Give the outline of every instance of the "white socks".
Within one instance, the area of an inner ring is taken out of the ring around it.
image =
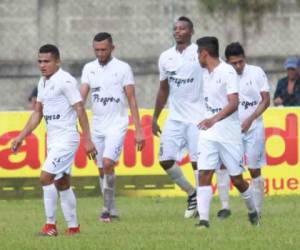
[[[64,216],[69,228],[74,227],[78,227],[78,223],[76,209],[76,199],[73,191],[70,187],[69,189],[62,191],[60,191],[61,205]]]
[[[199,185],[199,170],[194,170],[195,182],[195,187],[197,188]]]
[[[264,196],[264,178],[261,176],[258,177],[251,180],[251,186],[253,194],[253,197],[255,205],[256,210],[258,213],[260,215],[262,211]]]
[[[76,227],[78,226],[76,210],[76,199],[74,194],[71,188],[68,189],[60,192],[61,201],[61,205],[65,219],[68,223],[68,227]],[[44,203],[46,218],[46,223],[49,224],[56,224],[56,212],[58,196],[58,192],[56,188],[54,184],[50,184],[50,185],[43,186],[44,199]]]
[[[118,214],[115,203],[115,186],[113,189],[113,194],[111,202],[110,210],[109,211],[111,215],[115,215],[117,216]],[[103,196],[104,198],[103,182],[104,184],[104,177],[100,177],[99,175],[99,179],[100,189]],[[105,210],[107,210],[107,208],[102,209]]]
[[[199,215],[199,219],[209,221],[209,213],[211,200],[213,196],[212,188],[210,184],[209,186],[203,186],[197,187],[197,207]]]
[[[104,174],[103,183],[103,195],[104,201],[103,208],[103,212],[110,212],[111,209],[114,202],[115,188],[115,174]]]
[[[103,194],[103,177],[99,176],[99,185],[101,193]]]
[[[44,205],[46,217],[46,223],[49,224],[56,224],[56,215],[57,203],[58,195],[57,190],[54,184],[50,184],[42,187],[43,189],[43,193]]]
[[[183,174],[179,166],[175,163],[174,164],[171,168],[170,168],[166,170],[167,173],[176,184],[190,196],[191,195],[195,192],[195,188],[189,183]]]
[[[217,179],[217,185],[219,196],[220,202],[221,200],[222,209],[229,209],[229,199],[230,181],[230,177],[228,173],[227,169],[220,169],[215,171]]]
[[[251,213],[255,212],[256,210],[253,197],[252,191],[250,185],[249,188],[244,192],[239,194],[241,195],[241,196],[244,200],[246,207],[248,208],[248,212]]]

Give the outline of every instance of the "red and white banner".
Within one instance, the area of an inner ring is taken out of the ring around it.
[[[263,170],[263,174],[266,180],[266,194],[300,194],[299,184],[300,180],[299,147],[299,129],[300,109],[292,108],[269,108],[264,115],[264,119],[266,138],[267,165]],[[0,178],[35,177],[39,176],[41,167],[45,159],[46,153],[46,135],[44,122],[29,136],[24,141],[19,153],[15,155],[11,152],[10,147],[11,141],[22,129],[25,125],[30,115],[30,112],[0,112]],[[127,133],[122,154],[118,165],[116,169],[117,175],[129,176],[138,175],[164,175],[165,173],[160,167],[158,161],[159,139],[151,134],[152,109],[140,111],[144,133],[146,138],[146,145],[142,152],[136,152],[134,141],[134,127],[131,121]],[[94,162],[88,160],[84,152],[81,144],[76,156],[72,172],[74,176],[96,176],[98,172]],[[173,190],[164,190],[162,194],[160,190],[136,191],[139,194],[183,195],[177,187]],[[193,172],[188,163],[187,155],[180,164],[187,178],[194,182]],[[161,116],[160,123],[162,127],[168,111],[164,111]],[[231,192],[236,195],[236,190]]]

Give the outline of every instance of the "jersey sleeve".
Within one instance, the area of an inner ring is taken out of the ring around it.
[[[257,80],[260,92],[269,92],[270,90],[270,88],[267,77],[264,71],[260,68],[258,69]]]
[[[226,73],[225,77],[226,89],[227,95],[231,94],[238,93],[238,88],[237,75],[234,69],[231,69],[227,72]]]
[[[42,93],[41,95],[42,91],[41,90],[43,79],[41,78],[38,83],[37,90],[37,102],[41,102],[41,104],[43,100],[42,99]]]
[[[63,85],[62,89],[63,93],[67,99],[71,106],[81,101],[82,100],[77,84],[77,80],[76,82],[75,78],[68,78],[70,79],[65,79],[64,83],[63,81]]]
[[[132,69],[131,68],[127,63],[126,66],[124,68],[124,75],[123,79],[122,84],[123,87],[129,85],[134,85],[135,83]]]
[[[82,83],[90,85],[89,77],[88,76],[88,68],[86,64],[83,68],[81,78],[81,85]]]
[[[163,61],[164,61],[162,55],[159,58],[158,62],[159,76],[159,80],[162,81],[167,79],[168,78],[167,74],[163,65],[164,64]]]

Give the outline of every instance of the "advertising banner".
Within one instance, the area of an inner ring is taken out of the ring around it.
[[[262,171],[265,178],[265,190],[266,194],[300,194],[299,184],[300,178],[299,149],[299,127],[300,109],[288,108],[269,108],[263,116],[265,127],[266,143],[267,165]],[[153,110],[150,109],[140,110],[141,120],[146,140],[146,145],[142,152],[137,152],[134,143],[134,127],[130,116],[130,124],[126,136],[122,153],[116,169],[117,176],[127,177],[127,183],[124,187],[128,194],[137,195],[160,195],[164,196],[185,195],[182,191],[170,181],[158,163],[159,138],[152,135],[151,128]],[[22,130],[31,114],[30,112],[0,112],[0,178],[15,178],[38,177],[40,174],[41,168],[46,156],[46,134],[44,120],[32,134],[25,139],[18,154],[13,154],[10,149],[10,145],[14,137]],[[95,163],[87,158],[82,145],[80,145],[75,160],[72,172],[73,176],[78,177],[97,176],[98,172]],[[194,183],[194,176],[187,154],[180,163],[184,173],[191,182]],[[163,110],[159,123],[162,128],[167,115],[167,110]],[[144,183],[138,186],[129,181],[132,180],[138,181],[139,177]],[[232,189],[232,194],[237,194],[236,190]],[[248,172],[245,172],[245,176],[249,178]],[[216,185],[214,180],[213,186],[214,190]],[[161,182],[165,182],[161,180],[166,180],[165,184]]]

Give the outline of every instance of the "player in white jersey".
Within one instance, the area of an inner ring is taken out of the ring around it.
[[[160,87],[157,95],[155,108],[153,116],[152,130],[154,135],[158,136],[161,131],[157,122],[160,114],[168,99],[169,99],[169,114],[162,133],[160,143],[160,153],[159,158],[161,166],[176,184],[188,194],[188,204],[183,217],[187,218],[193,217],[197,211],[196,191],[194,186],[190,184],[183,174],[176,161],[180,160],[184,148],[188,149],[190,160],[194,170],[196,183],[198,182],[197,159],[197,145],[199,130],[197,126],[202,117],[203,104],[202,93],[202,69],[198,63],[197,54],[197,45],[191,42],[191,38],[194,32],[193,27],[193,23],[186,17],[181,17],[175,22],[173,34],[177,44],[161,54],[159,59]]]
[[[56,46],[50,44],[46,44],[39,49],[38,62],[42,76],[38,84],[38,93],[37,100],[34,111],[23,130],[12,142],[12,149],[15,153],[22,144],[23,139],[33,131],[37,127],[44,116],[46,122],[47,132],[47,157],[43,165],[40,177],[40,180],[43,187],[45,213],[46,215],[46,223],[39,234],[46,236],[57,236],[56,219],[56,210],[59,191],[63,214],[68,225],[68,229],[64,232],[68,235],[78,234],[80,230],[77,219],[76,206],[76,199],[73,191],[70,185],[70,178],[71,168],[80,139],[77,129],[77,116],[82,130],[85,148],[89,158],[94,158],[96,154],[96,150],[91,140],[89,126],[87,117],[75,78],[65,71],[60,68],[60,60],[59,51]]]
[[[219,59],[219,48],[218,39],[214,37],[204,37],[197,40],[199,60],[201,66],[205,68],[203,75],[203,91],[205,106],[204,120],[198,124],[200,131],[198,149],[198,153],[199,185],[197,189],[197,198],[199,218],[200,220],[196,227],[203,228],[209,228],[209,213],[210,205],[213,193],[212,192],[211,182],[215,170],[219,168],[222,161],[226,165],[233,184],[239,191],[248,209],[249,220],[252,224],[257,225],[259,220],[255,207],[252,192],[248,184],[243,178],[242,174],[244,170],[241,163],[243,153],[241,135],[241,129],[237,111],[238,107],[238,94],[237,75],[232,66],[227,64]]]
[[[228,63],[232,65],[238,74],[239,96],[239,108],[238,106],[239,119],[242,125],[242,137],[244,152],[244,164],[247,165],[252,179],[250,184],[252,188],[256,210],[260,215],[262,210],[264,191],[264,180],[261,174],[261,167],[266,165],[265,152],[264,127],[262,117],[263,112],[267,109],[270,104],[269,85],[266,75],[260,67],[247,64],[243,47],[237,42],[228,45],[225,50],[225,56]],[[218,213],[218,218],[227,218],[231,213],[229,207],[229,191],[230,181],[226,167],[216,171],[217,177],[217,183],[220,199],[222,204],[222,208]]]
[[[123,145],[124,139],[128,126],[128,115],[126,106],[127,100],[129,106],[135,127],[135,138],[138,150],[142,150],[144,143],[144,138],[140,122],[138,108],[135,94],[134,79],[131,67],[126,63],[112,56],[114,48],[111,34],[104,32],[98,34],[94,37],[93,44],[96,60],[90,62],[85,65],[82,72],[80,92],[85,101],[90,90],[91,92],[93,120],[92,125],[92,137],[98,153],[96,158],[99,171],[100,186],[103,196],[104,202],[101,214],[99,219],[104,222],[110,222],[112,217],[117,219],[118,215],[115,204],[115,177],[114,168],[119,158]]]

